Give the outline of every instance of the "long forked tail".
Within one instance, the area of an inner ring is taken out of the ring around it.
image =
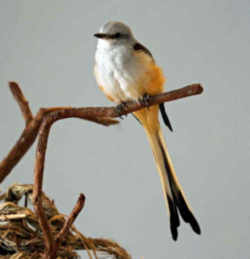
[[[167,206],[169,210],[170,218],[170,227],[173,240],[177,240],[178,234],[177,228],[179,227],[180,223],[179,214],[181,215],[182,219],[186,222],[190,224],[194,232],[200,235],[201,231],[199,225],[193,214],[182,189],[180,185],[176,176],[175,171],[168,153],[166,145],[159,125],[158,119],[158,115],[154,110],[148,111],[139,111],[136,115],[139,119],[143,125],[145,130],[153,152],[154,157],[160,177],[165,201]]]
[[[162,183],[163,190],[168,204],[170,215],[170,226],[173,239],[176,240],[178,235],[177,229],[180,224],[178,212],[179,212],[184,221],[190,224],[194,232],[200,235],[201,231],[199,225],[193,214],[182,189],[179,183],[177,178],[169,155],[163,137],[161,130],[159,129],[154,135],[150,134],[150,137],[147,133],[151,146],[155,151],[153,151],[155,158],[159,168],[159,171]]]

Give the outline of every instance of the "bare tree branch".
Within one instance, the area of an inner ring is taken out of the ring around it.
[[[33,205],[42,230],[46,249],[45,253],[46,257],[50,259],[55,258],[57,250],[61,242],[84,205],[84,196],[80,195],[78,202],[55,240],[54,239],[43,208],[42,199],[43,193],[42,191],[44,168],[48,139],[51,127],[56,121],[68,118],[78,118],[87,120],[101,124],[106,126],[119,123],[118,121],[113,119],[112,118],[121,116],[149,106],[186,97],[193,95],[200,94],[203,90],[200,84],[195,84],[169,92],[150,97],[147,104],[140,102],[130,101],[125,104],[123,109],[121,110],[116,107],[87,107],[81,108],[63,107],[41,108],[35,117],[33,117],[26,100],[17,84],[11,81],[10,87],[13,94],[19,105],[26,123],[26,126],[20,138],[4,160],[0,164],[0,182],[2,182],[31,146],[38,135],[38,142],[36,152],[36,158],[34,172]]]
[[[8,176],[11,171],[33,144],[37,136],[42,121],[47,114],[57,111],[64,111],[69,114],[68,117],[73,117],[77,118],[86,119],[106,126],[118,123],[118,121],[110,119],[113,117],[118,117],[140,109],[146,106],[141,103],[135,102],[128,102],[124,109],[121,113],[118,113],[116,107],[98,107],[80,108],[64,107],[42,108],[31,121],[28,119],[29,123],[23,131],[20,137],[14,146],[0,164],[0,183]],[[201,84],[193,84],[183,88],[164,93],[154,96],[149,99],[149,105],[158,104],[164,102],[172,101],[177,99],[199,94],[203,91]],[[9,83],[13,93],[19,104],[22,103],[26,103],[26,106],[28,105],[26,100],[17,84],[13,82]],[[31,118],[31,115],[24,115],[28,118]],[[22,110],[30,110],[27,107]],[[27,112],[27,114],[31,114],[31,112]],[[24,102],[19,100],[25,100]]]
[[[150,97],[147,104],[143,103],[144,102],[133,101],[129,101],[124,104],[124,107],[122,111],[118,110],[117,106],[113,107],[88,107],[80,108],[76,109],[79,116],[82,112],[85,116],[94,117],[119,117],[133,112],[149,106],[159,104],[164,102],[168,102],[187,97],[200,94],[203,92],[203,87],[199,84],[192,84],[185,87],[156,95]]]

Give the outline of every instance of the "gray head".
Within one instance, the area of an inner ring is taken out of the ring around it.
[[[102,40],[107,41],[111,44],[120,44],[128,42],[134,42],[135,40],[132,32],[128,26],[120,22],[109,22],[107,23],[101,27],[99,33],[94,34],[94,36]]]

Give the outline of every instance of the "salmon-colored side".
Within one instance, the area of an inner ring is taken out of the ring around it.
[[[166,80],[164,76],[161,68],[159,67],[152,61],[150,69],[144,75],[137,83],[143,87],[141,88],[145,90],[144,94],[146,93],[150,95],[155,95],[160,93],[163,91],[163,87]],[[155,106],[151,106],[147,108],[134,112],[134,114],[139,120],[147,129],[153,133],[154,132],[159,130],[159,124],[158,115],[159,107],[160,106],[156,105]]]
[[[166,80],[163,74],[162,69],[153,63],[153,64],[148,72],[145,73],[144,78],[141,79],[139,83],[142,84],[143,87],[149,95],[155,95],[160,93],[163,91],[163,87]],[[144,81],[144,85],[143,83]]]

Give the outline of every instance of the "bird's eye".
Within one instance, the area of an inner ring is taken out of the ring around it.
[[[116,33],[115,36],[115,38],[120,38],[121,37],[121,33]]]

